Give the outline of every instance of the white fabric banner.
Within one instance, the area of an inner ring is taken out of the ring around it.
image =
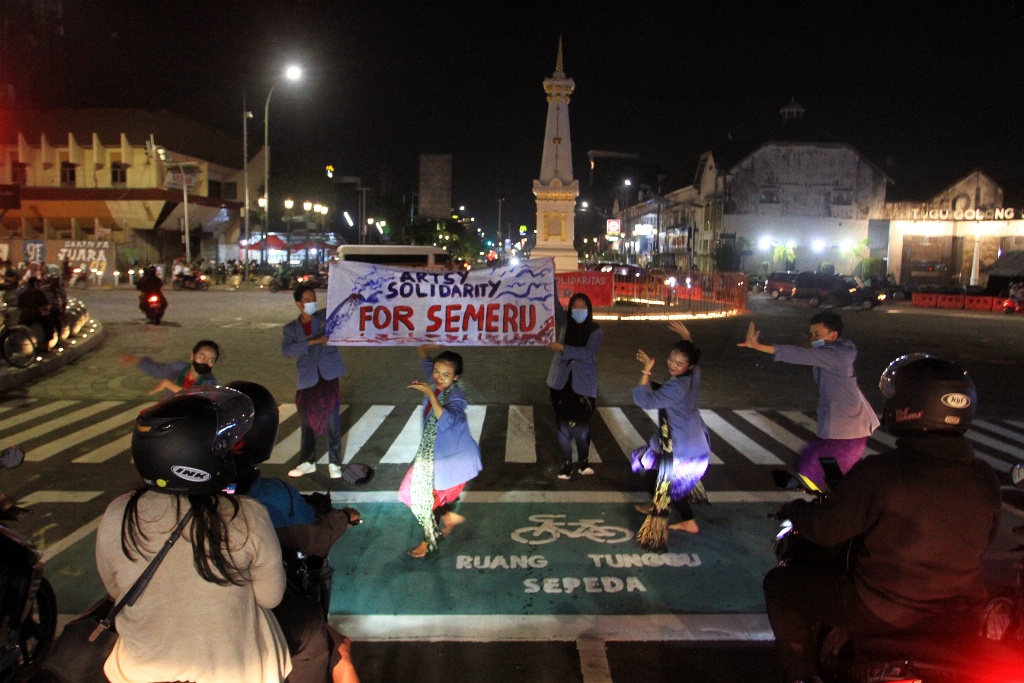
[[[425,344],[453,346],[520,346],[543,345],[555,341],[554,309],[556,293],[553,260],[548,258],[524,261],[519,264],[472,270],[447,271],[393,267],[350,261],[335,262],[330,265],[327,304],[327,332],[330,344],[337,346],[407,346]]]

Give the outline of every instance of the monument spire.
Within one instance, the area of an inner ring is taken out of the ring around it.
[[[553,257],[557,271],[577,270],[578,259],[574,244],[575,201],[579,194],[579,186],[573,175],[568,106],[575,83],[564,74],[562,40],[559,36],[555,72],[543,82],[548,104],[543,153],[539,178],[532,184],[537,204],[536,246],[531,253],[536,257]]]

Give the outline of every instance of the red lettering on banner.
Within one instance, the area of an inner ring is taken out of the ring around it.
[[[367,322],[371,319],[373,307],[365,306],[359,308],[359,331],[361,332],[365,331]]]
[[[409,306],[397,306],[394,310],[394,330],[398,331],[399,324],[403,325],[410,331],[414,330],[414,326],[411,321],[413,313],[413,308]]]
[[[487,332],[499,332],[498,323],[498,317],[501,305],[498,303],[491,303],[487,305],[486,323],[485,330]]]
[[[373,316],[373,325],[379,330],[388,328],[391,323],[391,310],[383,306],[379,306],[375,308]]]
[[[464,317],[463,318],[462,330],[467,331],[472,320],[476,322],[476,329],[479,330],[484,327],[484,311],[485,309],[483,305],[467,305]]]
[[[517,314],[518,312],[516,306],[512,304],[504,304],[504,317],[503,332],[507,333],[510,329],[514,332],[518,332]]]
[[[534,305],[520,306],[520,315],[519,320],[521,332],[527,332],[531,331],[536,327],[537,321],[536,309]]]
[[[443,322],[438,313],[441,308],[440,304],[428,307],[427,311],[427,315],[430,321],[430,323],[425,331],[429,332],[436,332],[441,326]]]
[[[448,306],[445,312],[445,332],[458,332],[462,306],[459,304]]]

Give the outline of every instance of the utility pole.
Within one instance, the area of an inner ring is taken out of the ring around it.
[[[247,110],[245,93],[243,91],[243,171],[244,193],[244,207],[243,218],[244,222],[245,248],[243,260],[244,264],[244,282],[249,283],[249,263],[250,259],[248,258],[250,234],[250,192],[248,170],[248,145],[247,140],[248,120],[253,118],[253,113]]]
[[[497,198],[498,206],[498,225],[497,232],[499,247],[499,251],[503,245],[502,244],[502,208],[505,198]]]

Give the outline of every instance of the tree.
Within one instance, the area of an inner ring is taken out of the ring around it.
[[[774,263],[783,263],[785,267],[784,270],[792,270],[795,265],[795,251],[793,247],[787,244],[778,244],[774,247],[773,258]]]

